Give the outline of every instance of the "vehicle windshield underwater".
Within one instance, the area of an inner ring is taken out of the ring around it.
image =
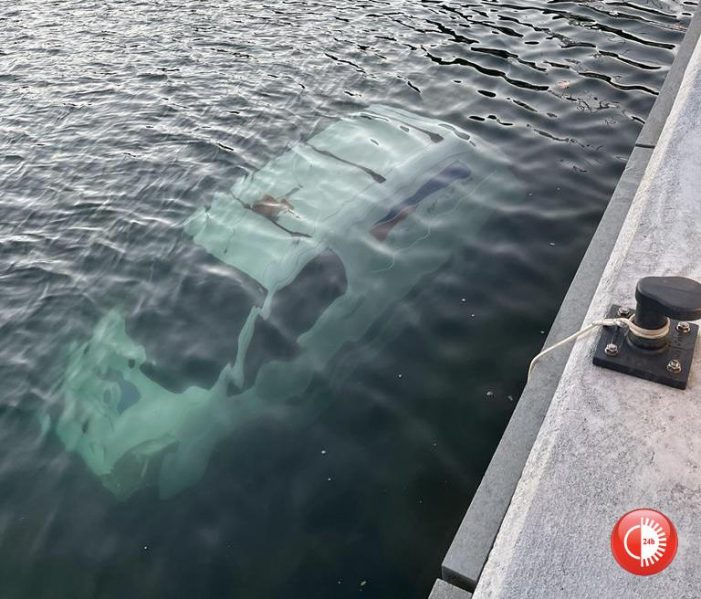
[[[218,348],[216,368],[186,365],[191,340],[178,320],[154,323],[142,314],[127,318],[114,308],[102,316],[88,340],[71,346],[61,390],[64,403],[55,430],[67,450],[76,452],[117,498],[126,498],[141,487],[157,484],[162,497],[172,496],[201,478],[216,443],[259,415],[290,407],[345,343],[360,341],[371,326],[412,290],[424,276],[439,269],[464,242],[483,225],[496,205],[520,199],[519,185],[502,156],[478,138],[447,124],[384,106],[373,107],[335,123],[234,184],[229,193],[217,194],[209,207],[197,210],[185,224],[185,231],[208,262],[208,275],[224,285],[217,301],[241,315],[200,330],[200,338]],[[168,329],[168,341],[150,342],[149,326]],[[181,357],[162,359],[165,343],[179,351]],[[215,300],[203,290],[202,311],[217,312],[207,303]],[[184,282],[180,292],[197,291],[197,281]],[[188,326],[198,328],[196,317]]]

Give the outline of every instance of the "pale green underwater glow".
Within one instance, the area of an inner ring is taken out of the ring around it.
[[[107,312],[95,326],[91,339],[72,348],[63,384],[65,406],[55,428],[66,449],[78,453],[91,470],[116,497],[125,498],[143,486],[157,484],[163,498],[177,493],[201,478],[215,444],[247,421],[264,413],[285,412],[290,399],[303,395],[314,374],[320,372],[344,343],[361,339],[375,321],[412,290],[424,275],[436,271],[471,233],[478,231],[495,208],[520,201],[523,193],[502,158],[481,141],[447,125],[394,109],[374,105],[359,115],[340,120],[306,142],[297,145],[255,173],[236,182],[229,193],[216,196],[209,208],[198,210],[184,226],[192,240],[223,263],[244,273],[265,288],[266,296],[260,305],[254,305],[241,331],[222,331],[238,348],[235,361],[225,366],[211,389],[191,386],[178,393],[168,391],[140,370],[147,359],[145,350],[128,336],[124,318],[116,309]],[[273,297],[293,281],[310,261],[329,250],[340,258],[348,286],[296,340],[300,350],[292,360],[264,362],[253,380],[246,380],[244,366],[249,345],[259,319],[268,318]]]

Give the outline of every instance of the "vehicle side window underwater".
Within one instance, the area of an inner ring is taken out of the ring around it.
[[[225,365],[235,360],[238,334],[252,305],[261,305],[266,293],[254,280],[232,266],[226,265],[198,246],[194,246],[177,266],[167,272],[161,273],[152,288],[155,292],[126,321],[127,332],[131,338],[144,347],[147,359],[141,366],[141,371],[153,381],[171,392],[180,393],[192,385],[208,389],[215,383]]]
[[[267,362],[274,360],[292,360],[299,352],[297,340],[301,334],[310,329],[321,315],[333,301],[345,293],[347,286],[346,272],[342,262],[336,253],[331,250],[326,250],[308,263],[291,283],[277,292],[272,300],[270,317],[266,320],[259,317],[256,323],[255,331],[246,357],[245,372],[245,387],[252,385],[261,366]]]

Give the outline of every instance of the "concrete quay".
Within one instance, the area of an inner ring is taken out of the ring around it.
[[[542,359],[524,392],[479,488],[443,562],[442,581],[437,581],[430,598],[463,599],[472,590],[474,598],[581,597],[701,597],[701,348],[696,351],[687,390],[681,391],[593,366],[592,357],[599,333],[595,333]],[[701,60],[701,12],[697,11],[606,211],[547,338],[546,347],[580,329],[585,324],[604,317],[611,304],[633,305],[637,280],[648,275],[679,275],[701,280]],[[671,518],[679,533],[679,551],[670,567],[656,576],[640,577],[627,573],[615,563],[608,545],[613,525],[626,511],[641,507],[657,508]]]

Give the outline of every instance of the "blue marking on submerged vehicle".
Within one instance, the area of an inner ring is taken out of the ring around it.
[[[456,162],[447,167],[431,180],[427,182],[411,196],[392,208],[385,217],[376,222],[372,230],[375,237],[379,239],[384,239],[391,228],[408,215],[421,201],[455,181],[469,177],[471,173],[469,167],[462,163]]]

